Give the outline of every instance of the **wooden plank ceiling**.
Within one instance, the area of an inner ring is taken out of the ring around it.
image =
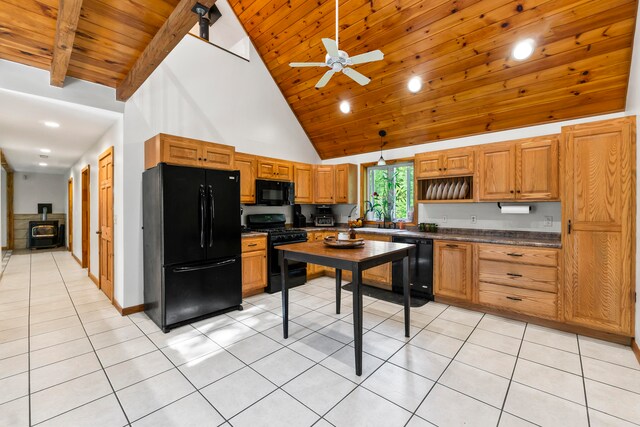
[[[190,10],[197,0],[0,0],[0,58],[44,69],[51,70],[52,84],[61,85],[66,75],[118,89],[118,99],[126,100],[197,21],[197,16]],[[209,7],[216,0],[199,0]],[[69,58],[68,45],[73,45]]]
[[[318,90],[314,86],[327,68],[289,68],[288,62],[324,61],[325,51],[321,43],[322,37],[335,38],[335,0],[230,0],[230,3],[319,154],[324,159],[380,150],[379,129],[387,130],[385,149],[624,110],[629,76],[637,4],[637,0],[432,0],[340,0],[340,49],[354,55],[376,49],[384,51],[385,60],[353,67],[373,80],[367,87],[359,86],[344,75],[336,74],[325,88]],[[532,57],[524,61],[512,60],[511,53],[515,42],[532,37],[538,44]],[[411,76],[421,76],[424,87],[414,95],[406,89]],[[352,111],[345,115],[337,108],[341,100],[350,100]]]

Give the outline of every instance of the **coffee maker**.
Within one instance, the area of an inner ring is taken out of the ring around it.
[[[297,204],[293,204],[293,226],[296,227],[306,227],[306,217],[302,214],[301,209],[301,205]]]
[[[314,218],[314,226],[320,226],[331,227],[335,225],[335,219],[333,215],[331,206],[325,205],[320,205],[316,207],[316,214]]]

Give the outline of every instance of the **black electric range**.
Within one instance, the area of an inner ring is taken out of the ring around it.
[[[269,271],[267,283],[266,292],[271,293],[279,292],[281,289],[281,278],[277,247],[282,245],[307,241],[307,233],[304,229],[290,228],[285,228],[286,218],[284,214],[254,214],[252,215],[247,215],[246,226],[251,231],[260,232],[264,232],[268,234],[268,242],[267,259]],[[296,262],[289,262],[288,266],[289,280],[289,286],[294,287],[306,283],[307,266],[306,263]]]

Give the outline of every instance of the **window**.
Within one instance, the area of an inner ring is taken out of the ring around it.
[[[366,167],[367,186],[367,192],[364,196],[365,203],[366,219],[372,221],[393,221],[400,220],[412,222],[414,215],[414,162],[403,162],[381,166],[375,165]]]

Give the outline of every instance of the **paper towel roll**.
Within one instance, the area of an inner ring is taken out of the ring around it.
[[[517,204],[519,205],[501,205],[500,209],[502,214],[529,214],[530,212],[530,205],[523,205]]]

